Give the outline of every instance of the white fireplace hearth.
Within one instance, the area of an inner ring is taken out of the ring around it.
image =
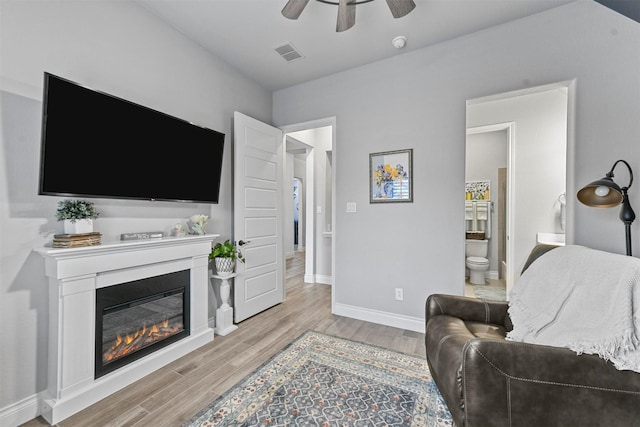
[[[41,414],[51,425],[55,424],[213,340],[215,332],[208,326],[208,256],[211,250],[211,243],[218,235],[205,235],[121,242],[69,249],[42,248],[37,250],[45,259],[45,273],[49,280],[49,332],[47,392],[41,406]],[[184,270],[190,270],[189,298],[190,334],[183,338],[101,377],[95,379],[96,289],[107,287]]]

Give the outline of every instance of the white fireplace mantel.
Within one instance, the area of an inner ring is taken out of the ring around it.
[[[219,235],[209,234],[205,235],[108,243],[100,245],[66,249],[43,248],[35,250],[45,258],[45,273],[49,280],[49,330],[47,396],[42,403],[41,414],[49,423],[53,425],[207,343],[213,340],[214,334],[208,323],[208,256],[211,250],[211,243]],[[182,270],[190,270],[190,335],[102,377],[94,380],[95,346],[95,295],[97,289]]]

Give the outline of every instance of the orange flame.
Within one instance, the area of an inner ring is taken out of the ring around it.
[[[183,327],[182,322],[177,322],[171,327],[169,321],[170,320],[166,319],[161,322],[148,327],[144,325],[136,331],[123,337],[118,335],[111,346],[103,354],[102,360],[104,365],[105,364],[121,358],[125,356],[182,331]]]

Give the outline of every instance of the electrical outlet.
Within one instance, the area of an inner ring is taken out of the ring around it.
[[[399,301],[403,301],[403,288],[395,288],[395,299]]]

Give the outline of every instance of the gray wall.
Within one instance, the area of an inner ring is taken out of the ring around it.
[[[37,195],[43,71],[47,71],[181,118],[198,123],[226,134],[221,199],[219,205],[138,202],[94,199],[103,216],[95,222],[96,231],[103,232],[103,240],[114,240],[122,233],[132,231],[168,230],[176,222],[183,222],[197,212],[212,216],[207,231],[229,237],[231,232],[231,189],[232,116],[235,109],[265,122],[271,121],[271,94],[212,56],[132,3],[99,1],[4,1],[0,1],[0,56],[2,60],[0,87],[0,118],[2,125],[0,136],[0,322],[0,410],[45,390],[48,328],[48,298],[43,259],[32,250],[44,245],[53,233],[62,233],[62,224],[55,221],[56,204],[60,198]],[[173,161],[187,162],[198,150],[186,147],[158,147],[166,152],[168,174]]]
[[[424,301],[429,294],[439,292],[462,294],[464,279],[463,206],[465,135],[465,103],[469,99],[575,79],[576,85],[568,132],[576,151],[568,153],[568,224],[568,239],[574,233],[576,243],[618,253],[625,253],[623,226],[614,210],[600,210],[578,205],[574,196],[578,187],[601,177],[618,158],[625,158],[640,171],[640,78],[640,24],[591,1],[584,0],[464,37],[283,90],[274,93],[274,124],[285,125],[336,115],[336,141],[333,151],[337,185],[335,229],[334,311],[408,327],[423,328]],[[414,203],[368,204],[368,153],[405,148],[414,148]],[[404,301],[393,301],[394,287],[404,287]],[[630,200],[640,201],[640,185],[630,189]],[[357,213],[345,213],[346,202],[357,202]],[[638,237],[639,221],[631,227]],[[621,171],[621,183],[628,182]]]

